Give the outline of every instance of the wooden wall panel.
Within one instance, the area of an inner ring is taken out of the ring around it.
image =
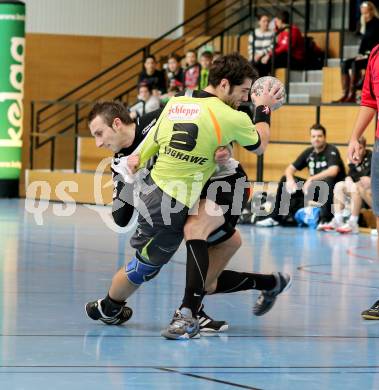
[[[37,194],[37,198],[40,199],[60,201],[73,201],[68,197],[71,197],[76,202],[82,203],[99,204],[99,205],[108,204],[112,201],[113,186],[112,179],[110,174],[105,174],[98,178],[97,184],[101,183],[95,189],[95,182],[93,173],[79,173],[77,174],[57,171],[53,172],[34,170],[30,171],[26,171],[26,186],[37,181],[47,182],[51,189],[51,193],[47,198]],[[78,188],[78,192],[71,192],[65,189],[69,196],[67,197],[58,196],[56,193],[57,186],[63,181],[67,181],[77,183]]]
[[[340,33],[338,32],[330,32],[329,37],[329,58],[336,58],[340,57]],[[309,36],[313,37],[315,42],[321,49],[325,51],[326,45],[326,33],[324,32],[311,32],[310,31]]]
[[[285,168],[290,164],[295,161],[300,154],[307,146],[301,145],[292,145],[270,144],[267,149],[264,156],[264,181],[279,181],[282,176],[283,176]],[[302,178],[308,176],[307,170],[301,173]]]
[[[239,53],[245,57],[248,58],[248,35],[242,35],[240,39],[240,48]]]
[[[357,117],[359,109],[358,105],[347,106],[341,105],[333,105],[331,106],[321,106],[320,115],[320,121],[326,128],[329,142],[344,143],[348,143],[352,130],[352,129]],[[374,142],[375,126],[375,120],[374,118],[365,133],[366,140],[370,144]]]
[[[277,68],[275,71],[275,77],[278,78],[284,85],[286,82],[286,68]]]
[[[42,34],[26,34],[25,74],[24,97],[24,104],[23,167],[27,168],[29,164],[30,105],[31,100],[40,100],[55,99],[92,77],[97,73],[129,54],[149,43],[152,39],[138,38],[119,38]],[[72,140],[60,138],[57,147],[57,167],[68,167],[72,165],[73,145]],[[50,144],[36,153],[36,167],[48,167],[50,159]],[[23,175],[21,176],[21,194],[24,194]],[[56,115],[51,121],[59,119]]]
[[[112,157],[113,153],[106,149],[100,148],[96,148],[95,139],[91,137],[81,137],[78,141],[78,171],[94,171],[97,169],[99,162],[105,158]]]
[[[321,99],[322,103],[330,103],[338,99],[342,96],[341,75],[341,71],[339,67],[338,68],[324,67],[322,71],[323,71],[322,82],[322,94]]]
[[[192,30],[198,25],[202,25],[198,31],[200,33],[201,29],[207,29],[208,23],[214,15],[217,15],[215,20],[213,22],[213,26],[219,21],[223,19],[224,15],[219,13],[225,6],[229,0],[223,0],[217,5],[212,8],[209,12],[205,14],[200,17],[195,18],[195,20],[187,25],[184,32],[187,33]],[[212,0],[185,0],[184,5],[184,20],[188,19],[197,13],[206,8],[216,1]],[[216,29],[223,29],[222,23],[220,23],[215,27],[213,28],[211,32],[214,33]]]
[[[272,116],[271,137],[272,140],[283,141],[309,141],[309,129],[316,121],[316,106],[289,106],[284,106],[279,110],[274,112]]]

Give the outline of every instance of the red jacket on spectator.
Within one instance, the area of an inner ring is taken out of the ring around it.
[[[304,61],[304,40],[301,32],[297,26],[293,25],[291,27],[291,52],[292,58],[300,61]],[[274,50],[276,55],[288,52],[289,46],[289,26],[287,26],[280,31],[277,37],[277,42]]]
[[[366,70],[364,84],[362,89],[361,102],[361,106],[371,107],[379,112],[379,45],[378,45],[372,49],[371,52]],[[377,121],[376,134],[376,139],[379,139],[379,121]]]

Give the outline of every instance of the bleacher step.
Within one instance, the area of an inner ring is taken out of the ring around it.
[[[311,96],[321,96],[322,87],[322,83],[320,82],[291,82],[290,85],[290,93],[299,94],[308,94]]]
[[[338,58],[329,58],[327,61],[327,66],[330,67],[340,67],[340,59]]]
[[[317,82],[321,83],[322,81],[322,70],[311,70],[309,71],[291,71],[290,76],[291,83],[292,82]]]
[[[358,53],[359,47],[358,45],[344,45],[343,54],[344,52],[343,58],[347,59],[348,58],[352,58],[356,57]]]

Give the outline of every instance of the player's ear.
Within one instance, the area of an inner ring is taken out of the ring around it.
[[[222,79],[220,83],[221,88],[225,90],[229,88],[230,86],[230,84],[228,80],[226,79]]]
[[[121,124],[121,120],[119,118],[115,118],[113,121],[112,126],[113,130],[116,131],[120,128]]]

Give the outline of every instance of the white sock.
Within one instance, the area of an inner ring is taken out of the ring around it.
[[[342,212],[336,212],[334,216],[335,220],[338,224],[341,224],[343,221],[343,216]]]
[[[358,218],[360,217],[351,215],[349,219],[350,222],[354,224],[357,224],[358,222]]]

